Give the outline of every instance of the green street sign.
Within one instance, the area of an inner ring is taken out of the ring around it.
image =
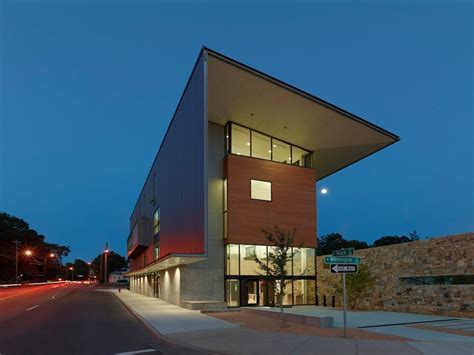
[[[324,258],[324,263],[327,264],[355,264],[359,265],[360,263],[360,257],[348,256],[327,256],[325,257]]]
[[[339,250],[333,251],[332,255],[335,256],[347,256],[354,255],[354,248],[344,248]]]

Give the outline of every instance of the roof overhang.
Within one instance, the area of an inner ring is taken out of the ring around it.
[[[201,261],[205,260],[207,258],[205,255],[183,254],[171,254],[150,264],[140,269],[131,271],[123,275],[126,276],[133,276],[147,274],[168,269],[176,266],[192,264]]]
[[[363,119],[285,83],[209,49],[204,49],[208,55],[208,120],[221,125],[231,121],[262,132],[314,152],[314,162],[317,181],[398,141],[399,137]]]

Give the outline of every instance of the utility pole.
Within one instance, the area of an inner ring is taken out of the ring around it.
[[[18,281],[18,246],[21,242],[22,241],[15,240],[13,241],[12,241],[15,245],[16,260],[15,275],[15,283],[19,282]]]
[[[104,266],[105,271],[104,274],[104,284],[107,285],[107,267],[108,251],[109,253],[108,246],[108,242],[106,242],[104,253],[104,261],[105,259]]]

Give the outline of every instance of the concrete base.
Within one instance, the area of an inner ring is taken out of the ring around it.
[[[227,306],[226,302],[218,301],[181,301],[181,307],[193,310],[217,310],[227,308]]]
[[[285,313],[285,319],[290,322],[307,325],[308,326],[323,328],[332,328],[334,321],[332,316],[325,316],[321,317],[313,316],[299,315],[297,314]],[[280,312],[275,312],[263,310],[256,308],[242,308],[242,312],[260,315],[277,319],[280,319]]]

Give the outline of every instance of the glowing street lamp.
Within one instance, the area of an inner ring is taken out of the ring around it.
[[[69,269],[71,272],[71,281],[73,281],[73,276],[74,276],[73,272],[74,268],[73,267],[69,267]]]
[[[34,253],[30,250],[26,250],[25,253],[26,256],[30,256]]]

